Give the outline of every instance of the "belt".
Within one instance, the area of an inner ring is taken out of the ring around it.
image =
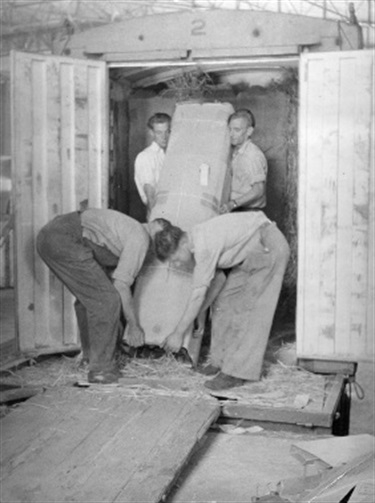
[[[257,207],[251,208],[237,207],[231,211],[231,213],[238,212],[254,212],[263,211],[266,209],[264,208],[259,208]]]

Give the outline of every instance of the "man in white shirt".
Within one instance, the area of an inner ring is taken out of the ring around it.
[[[163,348],[171,352],[178,352],[183,342],[185,334],[189,329],[200,311],[217,268],[230,270],[224,286],[214,303],[212,316],[211,363],[201,373],[217,376],[204,385],[213,390],[221,390],[241,385],[246,381],[256,381],[260,379],[264,355],[282,284],[283,277],[289,257],[289,247],[285,238],[273,222],[268,219],[262,211],[225,214],[196,225],[187,233],[175,226],[168,227],[156,233],[154,237],[156,256],[163,261],[168,260],[177,269],[190,264],[193,269],[192,292],[184,313],[172,333],[166,337]]]
[[[135,160],[135,183],[142,201],[146,205],[148,215],[155,204],[156,194],[156,188],[159,178],[161,170],[164,164],[165,156],[165,152],[167,147],[170,134],[171,118],[167,113],[155,113],[149,120],[147,124],[152,136],[152,143],[146,148],[138,154]]]

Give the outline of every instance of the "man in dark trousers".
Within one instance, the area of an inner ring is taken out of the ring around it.
[[[154,233],[165,228],[168,222],[162,219],[157,219],[147,224],[142,224],[126,215],[114,210],[104,209],[88,209],[81,212],[74,212],[56,217],[42,228],[37,237],[37,250],[42,259],[77,299],[75,305],[80,335],[83,357],[89,363],[88,382],[93,383],[109,384],[117,382],[120,373],[116,366],[114,357],[119,329],[121,306],[129,329],[128,344],[137,347],[144,344],[144,333],[138,322],[134,311],[131,287],[143,263]],[[110,278],[107,267],[113,270]]]

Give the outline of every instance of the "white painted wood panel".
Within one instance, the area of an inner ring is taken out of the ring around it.
[[[14,52],[12,56],[12,99],[13,179],[15,208],[16,290],[19,348],[23,352],[38,352],[63,351],[77,346],[78,340],[72,296],[42,262],[35,249],[35,239],[40,228],[55,216],[87,207],[108,207],[108,183],[107,146],[108,128],[107,113],[108,93],[105,63],[100,62]]]
[[[373,55],[371,51],[350,51],[352,52],[302,54],[300,64],[299,170],[298,229],[299,234],[297,324],[297,353],[299,357],[353,361],[374,359],[374,333],[373,316],[374,304],[373,239],[374,217],[374,162],[373,158],[374,140],[373,130],[374,118],[374,108]]]

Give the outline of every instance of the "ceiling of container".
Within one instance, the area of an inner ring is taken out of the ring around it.
[[[235,59],[196,61],[190,61],[182,63],[176,62],[160,62],[154,61],[140,65],[136,65],[129,63],[113,63],[108,65],[111,69],[111,77],[116,80],[129,83],[134,88],[142,88],[149,87],[164,83],[188,73],[194,72],[207,74],[216,82],[221,81],[245,74],[249,74],[254,76],[258,74],[277,74],[288,68],[294,68],[298,67],[298,57],[290,56],[292,57],[267,58]]]

